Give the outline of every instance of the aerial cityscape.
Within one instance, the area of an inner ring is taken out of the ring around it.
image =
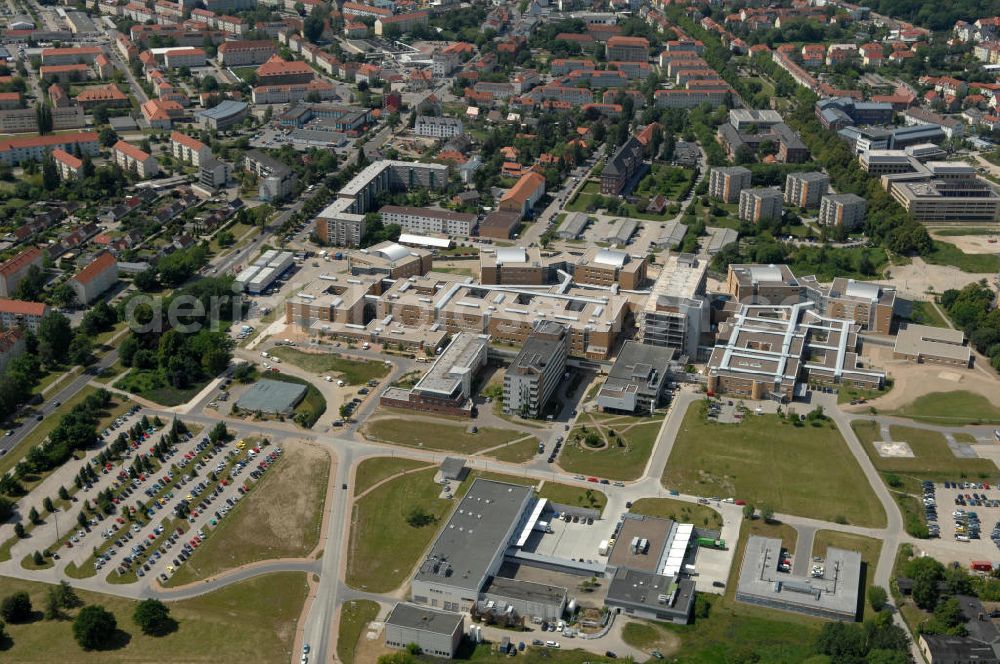
[[[0,4],[0,663],[427,664],[440,661],[605,664],[618,660],[688,664],[1000,664],[1000,0],[875,0],[865,5],[833,0],[3,0]]]

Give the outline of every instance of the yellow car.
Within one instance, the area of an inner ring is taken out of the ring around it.
[[[245,441],[241,440],[240,441],[236,443],[236,448],[241,450],[244,449],[245,445],[246,445]]]

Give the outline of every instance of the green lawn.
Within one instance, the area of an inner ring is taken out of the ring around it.
[[[372,379],[380,379],[388,374],[390,369],[383,362],[349,359],[333,353],[321,353],[305,352],[292,347],[283,346],[272,349],[270,354],[304,369],[318,374],[335,373],[348,384],[355,385],[365,384]]]
[[[367,433],[379,440],[399,445],[470,454],[522,438],[525,434],[519,431],[492,428],[488,427],[479,428],[477,434],[470,433],[468,429],[469,425],[460,426],[422,421],[416,424],[412,421],[399,418],[388,418],[371,421],[366,428]],[[537,439],[532,438],[536,447],[538,443]]]
[[[721,514],[709,506],[668,498],[642,498],[634,503],[630,511],[636,514],[665,518],[684,523],[691,523],[699,527],[705,527],[713,529],[722,529],[723,521]]]
[[[132,369],[120,380],[115,383],[114,387],[126,391],[164,406],[171,407],[186,403],[201,391],[210,380],[206,380],[184,389],[177,389],[168,384],[161,373],[157,371]]]
[[[890,414],[935,424],[961,425],[972,424],[1000,424],[1000,407],[995,406],[985,397],[968,391],[957,390],[949,392],[935,392],[920,397]]]
[[[546,498],[554,502],[565,505],[587,507],[602,511],[607,502],[607,497],[603,492],[590,488],[583,488],[549,481],[545,481],[538,493],[541,498]]]
[[[911,458],[880,457],[874,447],[873,441],[882,440],[880,428],[870,421],[854,421],[852,427],[864,446],[876,469],[883,473],[896,474],[908,491],[919,494],[919,481],[926,479],[937,481],[957,479],[961,477],[987,478],[997,476],[998,470],[994,463],[986,459],[966,459],[956,457],[949,449],[944,435],[936,431],[900,426],[890,426],[890,435],[893,441],[908,443],[915,456]]]
[[[389,477],[405,471],[427,466],[425,462],[409,459],[389,457],[377,457],[363,460],[358,466],[355,473],[354,496],[359,495],[381,481]]]
[[[867,589],[873,585],[882,544],[880,540],[868,537],[828,530],[818,530],[814,536],[812,556],[826,556],[827,547],[831,546],[847,550],[860,552],[865,570],[865,581],[866,595],[864,605],[865,618],[874,617],[875,612],[871,608],[867,601]]]
[[[662,424],[663,417],[643,418],[586,413],[577,420],[578,424],[568,433],[564,448],[558,462],[561,467],[570,472],[597,476],[614,480],[631,480],[641,477]],[[592,448],[586,441],[588,436],[596,433],[603,447]]]
[[[329,476],[330,462],[327,454],[314,448],[290,447],[253,488],[215,528],[207,531],[209,536],[186,563],[177,570],[167,583],[172,586],[180,586],[248,563],[277,558],[302,558],[317,547]]]
[[[964,252],[955,245],[938,240],[933,240],[933,251],[923,257],[928,263],[934,264],[955,266],[964,272],[973,273],[995,273],[1000,271],[1000,257],[992,254],[968,254]]]
[[[194,599],[167,603],[172,616],[178,623],[178,630],[163,637],[145,636],[131,619],[137,601],[86,591],[76,591],[84,603],[102,605],[116,616],[119,631],[116,648],[99,651],[83,651],[72,637],[72,620],[37,620],[24,624],[7,624],[4,630],[11,636],[0,657],[3,661],[27,664],[49,664],[53,662],[70,662],[74,664],[157,663],[166,661],[196,663],[268,664],[288,660],[294,642],[295,628],[306,598],[307,590],[304,573],[282,573],[268,575],[238,583]],[[24,590],[29,593],[36,611],[42,608],[49,585],[6,577],[0,579],[0,597]],[[73,617],[77,610],[68,612]]]
[[[437,468],[411,473],[383,484],[357,501],[353,509],[346,579],[347,583],[353,587],[374,592],[390,592],[406,581],[452,507],[452,501],[438,497],[442,488],[433,482]],[[410,526],[406,518],[417,507],[437,519],[434,524],[418,527]]]
[[[367,624],[377,618],[380,607],[376,602],[368,600],[352,600],[344,604],[341,609],[337,646],[337,655],[342,664],[353,664],[356,647]]]
[[[912,304],[912,309],[910,317],[911,322],[918,324],[944,328],[949,327],[946,320],[939,311],[932,303],[925,301],[914,301]]]
[[[517,442],[513,442],[509,444],[485,454],[485,455],[500,461],[519,464],[527,462],[533,459],[538,453],[538,439],[533,436],[530,436]]]
[[[885,395],[891,388],[891,384],[882,389],[865,389],[844,384],[839,387],[838,394],[838,404],[849,403],[853,400],[860,399],[870,400]]]
[[[742,424],[721,424],[709,422],[704,415],[704,403],[694,403],[686,413],[663,478],[665,486],[696,495],[740,498],[758,506],[768,506],[776,511],[828,520],[843,520],[858,525],[883,527],[886,522],[885,514],[856,461],[836,428],[830,422],[817,427],[807,425],[798,427],[773,415],[747,416]]]

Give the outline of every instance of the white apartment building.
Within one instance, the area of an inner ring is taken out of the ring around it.
[[[397,224],[407,231],[414,232],[419,234],[436,233],[449,235],[470,236],[476,227],[478,219],[475,214],[415,207],[395,206],[384,206],[379,211],[384,225]]]

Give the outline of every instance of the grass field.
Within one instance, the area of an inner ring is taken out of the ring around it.
[[[847,385],[841,385],[837,395],[839,404],[848,403],[857,399],[863,399],[870,400],[884,395],[890,391],[891,387],[877,390],[860,388]]]
[[[759,507],[766,506],[780,512],[882,528],[886,522],[885,514],[856,461],[837,430],[831,425],[797,427],[772,415],[748,416],[742,424],[720,424],[708,422],[703,414],[704,404],[695,402],[686,413],[663,478],[665,486],[698,495],[740,498]]]
[[[960,425],[973,424],[1000,424],[1000,409],[983,396],[971,392],[959,390],[950,392],[936,392],[919,397],[911,403],[889,414],[936,424]]]
[[[355,472],[354,496],[360,495],[373,486],[383,480],[398,473],[429,465],[424,462],[416,460],[390,457],[377,457],[363,460],[358,466]]]
[[[0,460],[0,475],[10,471],[23,459],[30,449],[42,443],[53,429],[58,425],[61,417],[91,394],[97,392],[98,388],[86,386],[75,395],[62,404],[53,414],[47,416],[9,453]],[[112,395],[112,402],[102,413],[96,430],[101,431],[109,423],[128,410],[132,403],[118,395]],[[31,476],[38,479],[26,479],[21,481],[29,491],[51,473],[45,473]]]
[[[898,476],[904,488],[912,493],[920,493],[919,481],[926,479],[937,481],[957,479],[961,477],[994,477],[1000,472],[994,463],[986,459],[966,459],[956,457],[949,449],[944,435],[936,431],[900,426],[890,426],[890,435],[893,441],[908,443],[915,456],[911,458],[880,457],[872,443],[882,439],[880,427],[871,421],[854,421],[852,427],[864,446],[876,469],[885,474],[893,474]]]
[[[341,609],[337,646],[337,655],[342,664],[353,664],[356,647],[366,625],[377,617],[379,612],[379,606],[376,602],[367,600],[354,600],[345,603]]]
[[[264,476],[259,483],[216,528],[208,532],[209,536],[188,561],[178,569],[165,585],[181,586],[245,564],[267,559],[304,557],[314,550],[318,542],[330,468],[330,456],[318,447],[294,446],[285,449],[283,457]]]
[[[131,619],[137,601],[86,591],[76,591],[84,603],[102,605],[116,616],[119,631],[117,648],[100,651],[83,651],[74,639],[71,620],[35,621],[25,624],[8,624],[5,628],[11,639],[0,656],[3,661],[27,664],[61,662],[77,664],[157,663],[166,661],[196,663],[268,664],[288,660],[294,639],[295,627],[306,597],[305,575],[300,573],[283,573],[267,575],[236,584],[194,599],[168,603],[172,617],[179,623],[175,632],[159,638],[144,635]],[[0,597],[23,590],[29,593],[36,610],[44,606],[45,595],[51,585],[4,577],[0,581]]]
[[[607,502],[607,497],[603,492],[590,488],[582,488],[549,481],[545,481],[539,492],[539,496],[560,504],[566,505],[587,507],[602,511]]]
[[[865,618],[873,617],[875,613],[867,602],[867,589],[874,585],[876,570],[882,545],[881,541],[873,538],[827,530],[820,530],[815,533],[811,556],[826,556],[827,547],[831,546],[847,550],[860,552],[865,569],[865,583],[864,614]]]
[[[115,383],[113,387],[132,393],[161,405],[169,407],[176,406],[187,402],[201,391],[209,381],[205,380],[185,389],[178,389],[169,385],[158,371],[132,369],[125,376]]]
[[[437,469],[431,468],[427,470],[414,472],[381,485],[355,503],[352,519],[346,581],[353,587],[374,592],[390,592],[404,583],[440,526],[440,522],[450,510],[452,502],[446,499],[438,498],[441,488],[432,481]],[[415,507],[436,518],[435,524],[418,527],[410,526],[406,518]]]
[[[305,352],[292,347],[282,346],[271,349],[270,354],[304,369],[319,374],[334,373],[348,384],[355,385],[365,384],[372,379],[380,379],[389,373],[389,368],[383,362],[348,359],[333,353],[317,353]]]
[[[487,453],[485,455],[498,460],[511,463],[524,463],[534,458],[538,453],[538,439],[533,436],[529,436],[523,440],[511,443]]]
[[[708,506],[667,498],[642,498],[634,503],[630,511],[636,514],[665,518],[684,523],[691,523],[697,526],[715,529],[721,529],[723,522],[721,514]]]
[[[948,327],[948,323],[939,311],[931,302],[923,301],[913,301],[910,320],[915,323],[925,325],[944,328]]]
[[[1000,271],[1000,257],[992,254],[968,254],[959,249],[956,245],[938,240],[933,240],[933,252],[923,257],[928,263],[942,265],[950,265],[958,268],[964,272],[973,273],[995,273]]]
[[[560,466],[566,471],[616,480],[631,480],[641,477],[651,453],[664,417],[644,418],[585,413],[577,420],[578,424],[567,435],[564,449],[558,460]],[[585,441],[587,434],[597,432],[604,444],[602,448],[591,448]]]
[[[388,418],[373,421],[366,425],[366,432],[382,441],[404,446],[458,452],[470,454],[522,438],[525,434],[518,431],[485,427],[480,429],[474,434],[469,432],[467,426],[459,426],[422,421],[416,427],[411,420]],[[534,444],[537,450],[537,439],[532,438]]]

